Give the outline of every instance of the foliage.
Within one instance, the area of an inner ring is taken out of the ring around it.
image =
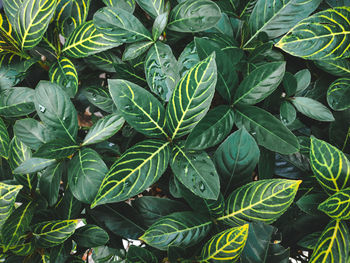
[[[281,263],[293,258],[301,262],[349,262],[350,176],[350,72],[349,49],[350,1],[318,0],[301,1],[243,0],[3,0],[0,16],[0,254],[2,262],[89,262],[90,258],[97,262],[202,262]],[[142,246],[132,245],[135,239],[141,242]]]

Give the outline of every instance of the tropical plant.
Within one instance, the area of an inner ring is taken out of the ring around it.
[[[349,56],[350,4],[348,0],[311,0],[307,1],[237,0],[3,0],[0,15],[0,253],[2,262],[146,262],[239,262],[243,263],[328,262],[349,263],[350,175],[350,69]]]

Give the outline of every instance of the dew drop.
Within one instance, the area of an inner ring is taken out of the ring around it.
[[[199,185],[199,190],[202,192],[206,191],[205,190],[205,185],[201,182]]]
[[[194,27],[191,26],[190,29],[192,31],[194,31]]]
[[[187,174],[188,172],[188,166],[186,166],[184,170],[184,173]]]
[[[109,143],[108,146],[110,147],[114,146],[114,143]]]
[[[164,90],[162,86],[158,86],[157,89],[158,94],[162,95],[164,92]]]
[[[39,104],[39,108],[40,112],[44,113],[46,110],[47,109],[43,106]]]

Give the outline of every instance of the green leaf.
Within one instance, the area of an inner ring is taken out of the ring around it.
[[[60,140],[55,140],[44,144],[38,148],[34,155],[36,157],[42,158],[59,159],[67,157],[73,154],[78,150],[79,146],[72,143],[72,141],[63,138]]]
[[[314,249],[316,245],[318,240],[320,237],[322,233],[323,232],[316,232],[309,234],[304,237],[299,241],[298,241],[297,245],[302,247],[305,248],[313,250]]]
[[[92,203],[98,191],[100,185],[105,175],[108,171],[107,167],[97,152],[88,148],[84,148],[77,153],[69,163],[68,170],[68,176],[69,184],[72,194],[80,201],[88,204]]]
[[[43,36],[47,29],[51,19],[55,11],[57,0],[48,1],[46,0],[23,0],[23,2],[19,8],[16,14],[15,28],[21,49],[24,50],[28,50],[34,48],[41,40]]]
[[[2,242],[5,245],[4,248],[5,253],[9,248],[18,244],[21,238],[29,228],[32,218],[34,214],[35,205],[31,202],[26,204],[24,203],[11,214],[6,221],[1,230]]]
[[[51,221],[43,222],[38,224],[33,227],[33,235],[36,241],[38,247],[46,248],[56,246],[62,243],[70,237],[74,232],[77,226],[78,220],[58,220],[56,221]]]
[[[56,84],[51,83],[46,81],[40,81],[35,90],[35,107],[40,118],[50,129],[55,129],[54,133],[56,137],[69,139],[73,142],[75,142],[76,137],[78,129],[77,113],[72,102],[70,100],[67,94]]]
[[[217,149],[214,155],[214,161],[217,170],[220,176],[222,189],[221,189],[224,195],[231,192],[236,186],[252,179],[252,174],[259,160],[260,152],[258,147],[253,137],[243,128],[231,134]]]
[[[41,175],[39,182],[39,184],[40,194],[41,194],[45,197],[48,202],[48,206],[52,206],[57,203],[59,193],[60,183],[63,171],[63,163],[56,163],[46,168]]]
[[[22,143],[17,137],[13,137],[10,143],[9,148],[9,157],[8,161],[11,168],[13,171],[16,168],[25,161],[31,158],[32,154],[32,153],[29,147]]]
[[[350,97],[350,78],[340,78],[333,82],[329,88],[327,92],[327,101],[330,107],[334,110],[341,111],[350,108],[350,103],[348,98]]]
[[[154,41],[157,41],[165,29],[167,25],[168,21],[168,16],[169,16],[168,12],[164,12],[166,13],[159,14],[156,18],[153,24],[152,31],[152,36]]]
[[[171,160],[170,164],[173,171],[178,180],[196,195],[202,198],[215,200],[218,198],[220,191],[220,186],[219,177],[215,168],[214,164],[206,152],[202,151],[201,152],[187,151],[185,150],[184,143],[182,143],[173,146]]]
[[[301,197],[296,203],[299,209],[306,213],[310,215],[322,215],[322,213],[321,212],[317,210],[318,205],[327,198],[327,195],[324,193],[310,193],[312,194],[307,194]]]
[[[146,40],[147,41],[142,41],[130,44],[131,45],[126,46],[125,50],[123,54],[122,60],[125,61],[131,60],[136,58],[140,56],[146,52],[154,43],[150,41]]]
[[[177,85],[167,106],[166,115],[167,126],[172,135],[171,139],[179,138],[191,132],[191,131],[196,125],[205,115],[209,109],[215,91],[215,87],[217,78],[217,72],[215,60],[215,54],[212,55],[201,61],[193,67],[186,74]]]
[[[232,129],[234,122],[234,112],[229,106],[221,105],[209,111],[205,116],[194,128],[190,134],[187,138],[185,146],[186,149],[198,150],[202,150],[216,145],[222,141],[229,134]]]
[[[155,18],[161,14],[164,13],[165,10],[164,5],[165,1],[161,0],[150,0],[152,1],[146,0],[136,0],[137,4],[147,13],[153,18]]]
[[[10,250],[13,254],[21,256],[26,256],[32,254],[34,251],[35,247],[33,243],[34,242],[29,242],[25,243],[10,247]]]
[[[0,119],[0,157],[2,157],[6,159],[8,158],[9,146],[10,140],[6,125],[5,127],[5,124],[1,118]]]
[[[66,41],[63,48],[62,52],[66,55],[75,58],[80,58],[89,56],[118,46],[122,44],[122,43],[110,40],[105,37],[102,33],[98,32],[93,22],[94,21],[88,21],[79,26],[74,30]]]
[[[156,256],[152,253],[146,249],[141,247],[135,246],[130,246],[130,247],[127,254],[127,258],[128,262],[148,263],[158,263],[158,260]]]
[[[337,59],[335,60],[317,60],[313,61],[317,67],[330,74],[341,77],[350,77],[350,61],[346,59]]]
[[[115,72],[115,65],[121,63],[121,62],[120,58],[116,56],[113,52],[109,51],[104,51],[84,58],[84,62],[85,60],[87,62],[89,67],[107,72]]]
[[[198,57],[197,49],[194,40],[187,45],[186,46],[180,55],[178,59],[178,66],[180,74],[181,78],[182,77],[194,66],[198,63],[200,62],[199,55]]]
[[[216,25],[221,17],[221,13],[220,9],[213,1],[207,0],[187,0],[189,1],[184,1],[174,7],[170,13],[168,29],[179,32],[198,32],[206,30]]]
[[[60,57],[55,64],[53,64],[50,68],[49,73],[49,77],[51,81],[51,82],[56,83],[61,86],[63,90],[65,90],[70,97],[74,97],[78,90],[78,75],[74,65],[70,60],[64,57]]]
[[[10,215],[13,209],[13,207],[15,203],[17,195],[19,192],[23,187],[22,185],[8,185],[4,183],[0,182],[0,229],[2,228],[6,220]]]
[[[58,215],[58,218],[69,220],[76,217],[80,216],[83,209],[82,203],[75,198],[71,192],[71,191],[68,185],[65,189],[64,192],[64,196],[59,199],[56,206],[55,207],[56,213],[54,214]]]
[[[92,126],[87,135],[86,135],[82,144],[84,146],[93,144],[104,141],[110,138],[111,137],[121,129],[125,122],[123,118],[120,114],[111,114],[99,120]]]
[[[149,32],[137,18],[130,13],[122,9],[115,7],[105,7],[98,10],[94,15],[93,20],[96,27],[99,32],[103,34],[106,38],[112,41],[122,43],[131,43],[136,42],[142,40],[146,40],[153,41],[151,36]]]
[[[289,101],[284,101],[281,103],[280,110],[280,118],[283,124],[288,125],[292,124],[296,119],[297,114],[296,110],[293,106]]]
[[[245,78],[243,80],[239,86],[235,94],[233,104],[241,103],[250,104],[255,104],[263,100],[275,91],[282,80],[285,72],[286,62],[282,61],[283,62],[273,62],[267,63],[259,67],[253,71]]]
[[[33,102],[34,96],[34,90],[29,88],[21,87],[12,88],[6,89],[0,92],[0,115],[7,117],[16,117],[23,116],[27,115],[31,113],[35,110]]]
[[[111,79],[113,80],[109,80],[109,88],[112,98],[120,113],[133,128],[149,137],[164,138],[168,138],[167,132],[165,130],[165,111],[163,106],[151,93],[137,85],[125,80]]]
[[[18,42],[15,39],[15,33],[13,29],[13,25],[15,24],[9,21],[13,21],[14,17],[10,16],[6,16],[2,13],[0,13],[0,51],[4,52],[2,55],[2,59],[1,60],[0,65],[4,66],[11,61],[14,56],[20,52],[20,50],[18,46]],[[3,3],[5,9],[6,9],[7,3]],[[6,60],[2,60],[7,57],[10,59]],[[17,8],[14,3],[13,2],[14,8]],[[10,52],[6,54],[5,52],[6,52]]]
[[[268,149],[268,150],[275,151],[282,154],[291,154],[299,151],[299,143],[297,139],[281,122],[268,112],[254,106],[245,106],[241,105],[235,109],[237,119],[236,124],[239,127],[243,126],[254,135],[259,145],[261,145]]]
[[[47,142],[50,138],[49,134],[47,134],[47,132],[46,128],[43,124],[36,120],[31,118],[25,118],[27,119],[23,119],[17,120],[13,127],[14,132],[15,136],[25,144],[31,148],[31,149],[36,150],[42,145]]]
[[[331,196],[319,205],[318,208],[321,211],[325,213],[329,216],[335,219],[345,220],[349,220],[350,218],[350,188],[348,188],[338,192]]]
[[[276,47],[280,48],[284,51],[292,55],[306,59],[319,60],[345,58],[350,56],[348,49],[350,43],[347,39],[347,31],[343,29],[349,27],[350,11],[350,7],[343,6],[325,10],[317,13],[301,21],[284,36],[276,45]]]
[[[91,104],[92,104],[106,112],[111,113],[116,111],[116,107],[107,89],[106,89],[102,87],[88,87],[90,88],[83,89],[82,92],[87,98]]]
[[[160,250],[166,250],[170,246],[187,247],[192,246],[202,240],[209,232],[211,228],[212,223],[208,217],[192,212],[177,212],[165,217],[160,219],[151,226],[139,239],[143,241],[147,244]]]
[[[23,2],[23,0],[4,0],[6,1],[2,1],[2,3],[6,16],[10,22],[11,25],[15,25],[16,15],[21,6]]]
[[[170,158],[169,142],[153,140],[147,140],[139,143],[128,149],[112,166],[110,170],[106,175],[95,198],[95,199],[91,205],[92,208],[102,204],[123,201],[142,192],[159,179],[166,169]]]
[[[225,215],[217,219],[218,221],[224,220],[224,222],[230,225],[243,224],[247,221],[260,221],[269,224],[277,220],[288,208],[291,205],[296,194],[301,181],[288,180],[282,179],[269,179],[249,183],[233,191],[226,201],[226,208]]]
[[[330,122],[335,120],[331,111],[325,106],[321,103],[317,101],[310,98],[304,97],[295,97],[290,100],[297,110],[303,114],[313,119],[321,121],[330,121]]]
[[[204,246],[202,250],[200,258],[200,262],[223,262],[221,261],[230,262],[235,262],[239,259],[245,245],[248,235],[249,224],[228,229],[217,234],[210,239]]]
[[[310,84],[311,80],[311,74],[309,70],[308,69],[304,69],[299,71],[294,75],[297,81],[297,85],[296,92],[297,95],[301,94]]]
[[[347,262],[348,257],[349,245],[349,232],[347,227],[345,223],[338,220],[332,220],[326,227],[318,241],[312,254],[310,261],[310,263],[327,262]]]
[[[171,47],[161,42],[156,42],[151,48],[148,52],[144,65],[147,82],[152,92],[156,94],[164,101],[168,101],[172,95],[174,89],[180,78],[176,59],[172,52]]]
[[[17,174],[34,173],[38,172],[55,163],[56,163],[56,160],[54,159],[34,158],[30,158],[21,163],[16,169],[14,169],[13,173]]]
[[[286,94],[288,97],[294,95],[297,89],[298,84],[297,81],[296,77],[292,74],[286,71],[283,80],[283,85],[284,89],[286,92]]]
[[[249,40],[245,43],[245,47],[249,45],[252,41],[257,39],[259,34],[265,33],[269,39],[273,39],[278,37],[282,35],[295,25],[301,20],[309,16],[318,6],[321,2],[321,0],[313,0],[309,1],[297,0],[290,0],[284,1],[280,0],[273,3],[267,0],[258,0],[254,7],[249,19],[248,24],[250,32],[250,36]]]
[[[135,8],[135,0],[102,0],[107,6],[112,7],[116,7],[121,8],[131,13],[133,13]]]
[[[76,242],[78,246],[83,247],[90,248],[104,245],[108,242],[109,238],[108,234],[106,231],[99,227],[95,225],[89,225],[89,224],[82,227],[78,228],[75,232],[73,236],[74,241]]]

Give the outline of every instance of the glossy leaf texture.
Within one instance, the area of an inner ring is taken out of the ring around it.
[[[339,59],[333,60],[329,59],[331,60],[316,60],[314,61],[315,65],[324,71],[335,76],[344,77],[349,77],[350,75],[350,61],[346,59]]]
[[[314,137],[311,137],[310,160],[311,167],[317,180],[326,192],[331,195],[337,192],[350,186],[350,163],[346,156],[340,150],[326,142],[318,139]]]
[[[16,117],[23,116],[27,115],[31,113],[35,110],[33,102],[34,98],[34,90],[29,88],[23,87],[12,88],[6,89],[0,92],[0,115],[6,117]]]
[[[228,229],[219,233],[211,238],[204,246],[201,253],[200,262],[236,262],[239,258],[245,245],[248,235],[249,224],[245,224],[245,225]]]
[[[13,27],[14,24],[13,19],[16,19],[10,15],[5,16],[2,12],[0,15],[0,51],[10,52],[14,52],[19,51],[18,43],[16,39],[15,38],[15,33]],[[16,9],[19,8],[15,5],[17,4],[21,4],[19,2],[17,3],[13,3],[13,7]],[[4,4],[3,2],[4,8],[5,10],[8,3]],[[8,2],[10,1],[5,1]]]
[[[206,152],[202,151],[200,152],[190,151],[186,151],[183,143],[173,146],[170,165],[175,175],[180,182],[196,195],[202,198],[215,200],[218,198],[220,191],[220,186],[219,177],[215,168],[214,164]]]
[[[10,140],[8,132],[4,122],[0,117],[0,157],[2,157],[6,159],[8,158],[9,146]]]
[[[228,135],[232,128],[234,123],[234,112],[229,106],[221,105],[209,111],[203,118],[195,127],[187,138],[185,145],[185,149],[199,150],[203,150],[216,145],[222,141]]]
[[[123,43],[112,41],[106,38],[102,33],[98,32],[92,20],[84,23],[79,26],[71,33],[69,37],[66,41],[62,50],[63,53],[69,57],[78,58],[88,57],[89,56],[118,46]]]
[[[53,206],[57,202],[59,194],[59,191],[61,179],[63,172],[63,163],[58,162],[58,163],[52,165],[48,167],[43,171],[39,181],[39,186],[40,192],[45,198],[48,202],[48,206]]]
[[[225,215],[217,219],[219,221],[224,220],[224,222],[230,225],[243,224],[247,221],[258,221],[270,224],[277,220],[288,208],[292,203],[296,194],[301,181],[288,180],[284,179],[268,179],[249,183],[233,191],[226,201]]]
[[[327,225],[325,229],[322,233],[320,238],[319,238],[311,257],[310,263],[327,262],[347,262],[348,257],[349,245],[349,231],[345,223],[339,220],[333,220]]]
[[[135,8],[135,0],[102,0],[105,4],[107,6],[114,7],[118,7],[123,9],[131,13],[133,13]]]
[[[214,155],[214,163],[219,174],[222,187],[221,191],[225,194],[231,193],[235,186],[239,185],[252,179],[252,174],[259,160],[260,154],[259,148],[254,139],[254,138],[243,128],[231,134],[217,149]]]
[[[41,81],[38,85],[35,90],[35,107],[40,118],[50,129],[54,129],[54,134],[58,137],[65,138],[75,142],[78,128],[77,114],[73,104],[70,100],[69,96],[56,84],[51,83],[46,81]]]
[[[130,246],[129,251],[128,249],[127,260],[130,262],[150,263],[158,263],[158,260],[156,256],[150,251],[144,248],[136,246]]]
[[[159,16],[160,14],[164,13],[165,9],[164,11],[165,1],[163,0],[150,0],[152,1],[146,0],[136,0],[137,4],[147,13],[153,18],[155,18]]]
[[[169,102],[166,109],[166,118],[168,130],[171,132],[171,139],[179,138],[191,132],[198,122],[204,117],[208,110],[215,91],[215,87],[217,79],[217,70],[215,60],[215,54],[213,54],[190,69],[177,85]]]
[[[329,216],[335,219],[345,220],[349,220],[350,218],[350,189],[346,188],[338,192],[331,196],[319,205],[318,208],[321,211],[325,213]]]
[[[208,0],[189,0],[187,1],[183,1],[173,8],[170,14],[168,28],[174,31],[181,32],[198,32],[206,30],[216,25],[216,23],[220,20],[221,16],[221,12],[219,7],[212,1]]]
[[[108,242],[109,238],[108,234],[106,231],[99,227],[95,225],[89,225],[89,224],[84,226],[77,229],[74,234],[73,238],[79,246],[91,248],[89,247],[95,247],[104,245]]]
[[[310,98],[304,97],[293,97],[291,101],[292,103],[298,111],[307,116],[313,119],[321,121],[334,121],[334,118],[332,112],[325,106],[319,102]]]
[[[177,212],[162,218],[157,221],[149,228],[146,231],[139,239],[143,241],[150,246],[154,247],[160,250],[166,250],[170,246],[184,247],[188,247],[193,245],[201,241],[209,232],[211,228],[212,223],[208,217],[192,212]]]
[[[55,11],[57,0],[24,0],[17,12],[15,17],[15,25],[16,31],[20,46],[21,50],[27,50],[32,48],[39,44],[44,34],[47,29],[51,19]]]
[[[62,243],[70,237],[74,233],[77,226],[78,220],[60,220],[56,221],[51,221],[43,222],[38,224],[33,227],[33,235],[35,239],[38,246],[44,248],[53,247],[58,245]]]
[[[67,157],[68,157],[73,154],[78,150],[79,146],[79,145],[74,144],[71,140],[64,138],[60,139],[62,140],[54,140],[44,144],[38,148],[38,150],[34,153],[34,157],[54,159],[61,159]]]
[[[127,45],[124,51],[122,59],[124,61],[129,61],[133,59],[139,58],[143,54],[151,47],[152,47],[154,43],[148,40],[144,40],[146,41],[140,41]]]
[[[163,138],[167,138],[169,137],[165,129],[166,122],[165,119],[165,111],[163,105],[148,91],[137,85],[125,80],[109,80],[109,88],[111,96],[120,113],[130,125],[140,132],[150,137]]]
[[[171,97],[176,85],[180,78],[176,59],[172,52],[171,47],[161,42],[156,42],[149,50],[144,64],[145,66],[145,71],[147,82],[152,92],[159,96],[163,101],[169,101],[170,97]]]
[[[69,59],[62,57],[60,57],[57,61],[56,63],[51,66],[49,71],[49,75],[51,82],[56,83],[61,86],[62,89],[65,90],[70,97],[74,97],[78,90],[78,75],[76,69],[74,65]]]
[[[273,2],[266,0],[257,0],[248,22],[250,34],[249,40],[245,43],[245,47],[251,45],[258,37],[262,32],[267,34],[268,39],[274,39],[284,34],[301,20],[309,16],[318,6],[322,2],[318,0],[305,1],[301,0],[290,0],[284,1],[278,0]]]
[[[284,36],[284,37],[275,45],[291,55],[307,59],[317,60],[336,59],[349,57],[349,41],[347,38],[347,31],[343,29],[349,28],[350,11],[349,7],[344,6],[342,7],[336,7],[333,9],[328,9],[317,13],[301,21]]]
[[[116,7],[105,7],[95,12],[93,20],[95,25],[98,31],[104,35],[108,39],[115,42],[124,43],[131,43],[136,42],[142,40],[146,40],[153,41],[150,33],[137,18],[130,13],[120,8]]]
[[[283,154],[291,154],[299,151],[300,146],[298,141],[295,135],[286,128],[281,122],[268,112],[260,108],[253,106],[246,106],[240,105],[235,111],[237,120],[235,124],[239,127],[244,126],[256,139],[258,144],[263,146],[269,150],[277,152]]]
[[[18,174],[31,173],[35,173],[42,170],[51,165],[57,162],[53,159],[37,158],[34,157],[26,160],[19,165],[16,169],[14,169],[13,173]]]
[[[69,163],[68,170],[68,179],[70,188],[73,195],[80,201],[84,203],[91,204],[93,201],[98,191],[100,185],[105,175],[109,171],[106,165],[97,152],[88,148],[84,148],[75,155]]]
[[[15,203],[16,199],[17,196],[19,192],[23,187],[22,185],[10,185],[0,182],[0,229],[1,229],[6,220],[10,215],[13,210],[13,207]]]
[[[116,107],[108,91],[108,89],[102,87],[98,87],[92,86],[93,87],[89,87],[82,90],[82,93],[86,96],[90,103],[91,103],[95,106],[109,113],[112,113],[116,111]]]
[[[350,97],[350,79],[348,78],[340,78],[333,82],[329,88],[328,87],[327,96],[327,100],[328,104],[333,110],[340,111],[350,108],[350,103],[348,98]]]
[[[120,58],[115,55],[112,51],[103,51],[84,58],[85,61],[88,62],[89,66],[93,69],[98,69],[107,72],[115,72],[115,65],[121,63],[121,62]]]
[[[12,25],[14,25],[16,20],[16,15],[23,2],[23,0],[4,0],[6,1],[2,1],[3,8],[5,12],[6,16],[9,20]]]
[[[127,150],[113,165],[103,180],[99,190],[91,206],[92,208],[98,205],[114,202],[123,201],[142,192],[159,179],[166,169],[170,158],[169,142],[154,140],[146,140],[135,145]]]
[[[234,97],[233,104],[241,103],[250,104],[255,104],[263,100],[275,91],[282,80],[285,72],[286,63],[284,62],[275,62],[267,63],[259,67],[253,71],[242,81],[237,90]]]

